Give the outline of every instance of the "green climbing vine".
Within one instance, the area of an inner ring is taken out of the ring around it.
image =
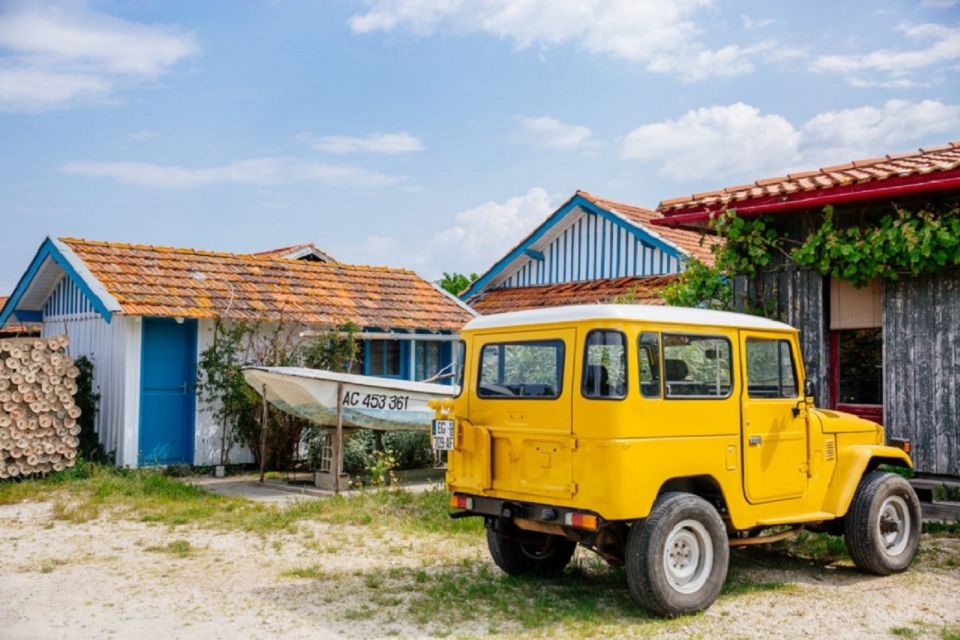
[[[792,258],[797,264],[815,269],[821,274],[843,279],[860,287],[873,278],[895,280],[904,275],[916,275],[935,272],[954,265],[960,265],[960,213],[956,205],[945,211],[935,212],[928,209],[913,211],[897,207],[894,212],[886,215],[873,225],[838,228],[834,220],[834,209],[826,206],[822,224],[802,245],[793,251]]]
[[[913,210],[898,207],[872,224],[843,227],[837,226],[833,207],[825,207],[820,226],[801,242],[785,236],[775,228],[771,216],[740,218],[733,209],[723,212],[710,221],[710,229],[723,241],[712,246],[714,265],[710,266],[698,260],[690,260],[678,279],[664,290],[662,297],[670,305],[731,309],[734,305],[731,276],[747,276],[752,282],[753,299],[744,301],[748,311],[769,317],[777,311],[765,298],[760,274],[773,269],[775,257],[780,254],[783,264],[795,264],[813,269],[822,275],[847,280],[860,287],[873,278],[895,280],[904,275],[931,273],[960,263],[960,212],[956,203],[938,208],[929,207]]]

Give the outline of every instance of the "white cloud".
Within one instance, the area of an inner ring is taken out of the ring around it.
[[[820,113],[801,126],[796,126],[781,115],[761,113],[757,108],[741,103],[692,110],[677,119],[644,125],[630,132],[622,142],[622,157],[657,163],[660,175],[681,182],[710,178],[750,180],[810,167],[814,168],[882,154],[908,150],[933,136],[947,136],[960,129],[960,105],[951,105],[931,100],[916,102],[890,100],[881,107],[868,106]]]
[[[406,132],[389,133],[383,134],[376,133],[361,137],[356,137],[336,135],[316,137],[306,131],[295,136],[297,140],[308,143],[316,149],[323,152],[335,154],[365,153],[388,154],[402,154],[420,151],[424,149],[424,145],[420,139]]]
[[[749,46],[729,45],[713,51],[700,40],[702,30],[694,20],[700,11],[711,4],[711,0],[594,0],[590,2],[578,0],[368,0],[370,9],[349,19],[351,30],[360,33],[405,29],[423,37],[441,30],[457,33],[480,32],[511,41],[519,48],[538,47],[543,48],[574,42],[590,53],[614,56],[642,65],[652,72],[675,74],[686,80],[696,80],[711,76],[737,75],[750,72],[757,54],[772,47],[770,43]]]
[[[913,79],[920,70],[927,76],[940,68],[954,66],[960,63],[960,28],[939,24],[904,24],[898,28],[906,37],[922,42],[925,46],[913,49],[881,49],[863,54],[835,55],[821,55],[812,62],[811,70],[818,72],[842,74],[854,86],[874,86],[900,88],[918,83]]]
[[[454,215],[455,224],[434,234],[429,243],[429,250],[432,256],[431,263],[440,271],[459,271],[467,273],[484,270],[489,267],[491,257],[502,255],[539,224],[543,222],[555,208],[555,204],[543,188],[532,188],[524,195],[509,198],[502,202],[489,201],[478,206],[463,210]]]
[[[764,115],[755,107],[740,102],[727,106],[712,106],[689,111],[678,119],[644,125],[628,133],[622,144],[623,158],[659,161],[662,175],[677,180],[682,180],[737,173],[764,172],[772,166],[778,168],[797,160],[800,135],[790,122],[780,115]]]
[[[567,123],[548,116],[540,116],[538,117],[517,117],[518,121],[533,140],[538,144],[547,147],[569,150],[574,150],[592,145],[592,133],[589,127]]]
[[[400,183],[399,178],[351,166],[317,163],[295,158],[279,157],[264,157],[233,162],[218,166],[195,168],[139,162],[78,162],[65,165],[60,169],[66,174],[113,179],[123,183],[149,188],[168,189],[185,189],[220,184],[230,184],[262,186],[292,184],[306,182],[318,182],[337,187],[384,187]]]
[[[194,36],[171,28],[133,23],[97,13],[32,5],[0,14],[0,110],[29,111],[68,106],[80,102],[107,97],[118,89],[132,83],[153,80],[166,73],[177,63],[198,52]]]
[[[947,136],[960,130],[960,105],[951,105],[932,100],[913,102],[902,100],[889,100],[881,107],[867,106],[821,113],[809,120],[802,129],[806,145],[820,149],[819,155],[835,158],[832,163],[842,162],[878,153],[888,153],[902,150],[913,142],[935,134]]]

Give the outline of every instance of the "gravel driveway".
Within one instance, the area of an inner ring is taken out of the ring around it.
[[[459,571],[464,575],[500,575],[490,572],[485,546],[480,536],[453,538],[436,534],[408,535],[364,527],[305,522],[296,532],[267,536],[184,527],[173,528],[105,516],[79,524],[55,520],[50,503],[30,502],[0,507],[0,639],[149,638],[343,638],[451,636],[555,637],[600,635],[627,637],[900,637],[958,638],[960,633],[960,538],[925,536],[917,563],[907,573],[887,578],[870,577],[847,567],[771,555],[760,549],[733,552],[731,575],[761,587],[728,594],[702,615],[666,622],[643,616],[611,615],[595,627],[575,624],[577,613],[556,624],[521,625],[511,605],[451,624],[449,616],[438,622],[427,609],[417,613],[417,594],[432,574]],[[585,580],[604,570],[586,553],[580,561]],[[453,602],[434,601],[429,605],[468,609],[472,603],[457,596]],[[616,579],[617,598],[628,598]]]

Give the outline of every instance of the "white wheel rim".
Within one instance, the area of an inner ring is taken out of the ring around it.
[[[680,522],[674,526],[667,537],[663,551],[663,566],[665,575],[670,586],[679,593],[688,594],[694,593],[703,587],[711,573],[714,559],[713,543],[707,530],[700,522],[688,519]]]
[[[880,506],[877,527],[877,532],[885,553],[890,556],[899,556],[906,548],[910,539],[911,523],[911,517],[907,502],[900,496],[894,495],[886,498]]]

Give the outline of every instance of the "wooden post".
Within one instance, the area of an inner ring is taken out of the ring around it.
[[[337,394],[337,414],[336,435],[335,458],[333,466],[335,494],[340,494],[340,481],[343,465],[343,420],[342,407],[344,395],[344,387],[343,383],[338,383]]]
[[[265,476],[266,442],[266,437],[268,425],[268,412],[267,389],[265,383],[262,387],[262,421],[260,439],[260,473],[259,482],[264,484]]]

